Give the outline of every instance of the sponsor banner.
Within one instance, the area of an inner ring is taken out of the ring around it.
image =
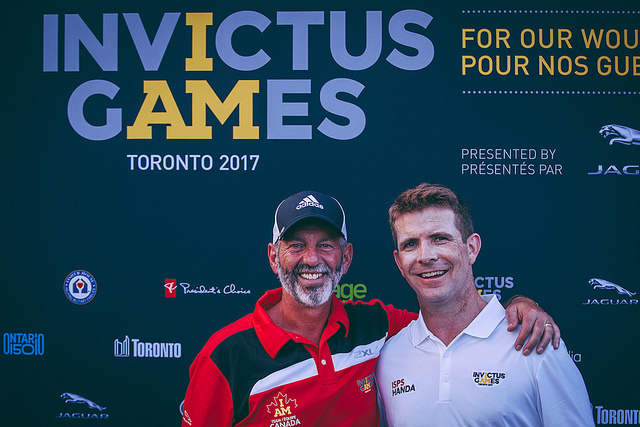
[[[9,425],[48,425],[54,415],[62,419],[126,419],[136,425],[175,425],[181,421],[172,403],[183,400],[191,362],[212,333],[251,311],[261,294],[280,285],[265,256],[278,201],[307,188],[335,196],[345,208],[354,258],[333,294],[343,301],[380,300],[397,308],[418,311],[416,296],[396,268],[386,209],[400,192],[421,182],[443,183],[461,194],[472,210],[475,230],[482,236],[482,251],[473,267],[478,294],[494,294],[503,303],[515,293],[534,298],[559,325],[571,356],[585,378],[598,424],[634,423],[640,373],[637,369],[638,279],[640,184],[640,8],[636,0],[562,2],[549,7],[541,2],[505,7],[494,0],[451,2],[309,0],[301,11],[280,0],[228,2],[193,0],[84,2],[76,8],[59,0],[6,3],[2,37],[5,56],[14,60],[1,71],[4,80],[0,180],[4,184],[0,266],[6,284],[0,304],[4,358],[3,383],[9,392],[1,423]],[[274,426],[298,424],[295,395],[277,395],[268,409]],[[351,382],[363,393],[375,392],[375,382],[364,374]],[[159,379],[150,359],[173,359],[171,368]],[[33,412],[33,405],[46,392],[59,407]],[[393,393],[419,393],[412,384],[399,378]],[[492,372],[478,372],[478,384],[488,391]],[[135,400],[123,396],[123,383],[135,387]],[[364,348],[358,356],[370,358],[380,350]],[[299,207],[323,205],[309,197]],[[145,358],[145,363],[125,362],[126,358]],[[90,381],[101,386],[92,396]],[[625,352],[610,351],[624,342]]]

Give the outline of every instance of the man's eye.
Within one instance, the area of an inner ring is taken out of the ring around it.
[[[403,249],[410,249],[415,247],[416,245],[416,243],[414,242],[408,242],[403,245]]]

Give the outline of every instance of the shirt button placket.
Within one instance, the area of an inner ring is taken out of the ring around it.
[[[330,351],[327,345],[323,345],[319,352],[318,359],[317,368],[321,378],[323,384],[333,383],[336,381],[336,377],[334,369]]]
[[[439,396],[439,401],[450,401],[450,384],[451,360],[451,352],[449,348],[445,348],[441,355],[440,363]]]

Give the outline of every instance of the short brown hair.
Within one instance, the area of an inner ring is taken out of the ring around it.
[[[395,229],[395,223],[400,215],[422,210],[429,207],[443,207],[451,209],[454,213],[455,217],[455,225],[465,242],[474,232],[470,211],[467,205],[459,195],[444,185],[423,183],[416,187],[407,190],[398,196],[392,205],[389,210],[389,218],[394,244],[397,249],[397,237]]]

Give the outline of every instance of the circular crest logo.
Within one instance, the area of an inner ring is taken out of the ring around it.
[[[93,299],[96,293],[96,282],[93,276],[89,272],[82,270],[77,270],[70,273],[66,278],[64,284],[64,291],[67,298],[73,303],[81,305],[88,303]]]

